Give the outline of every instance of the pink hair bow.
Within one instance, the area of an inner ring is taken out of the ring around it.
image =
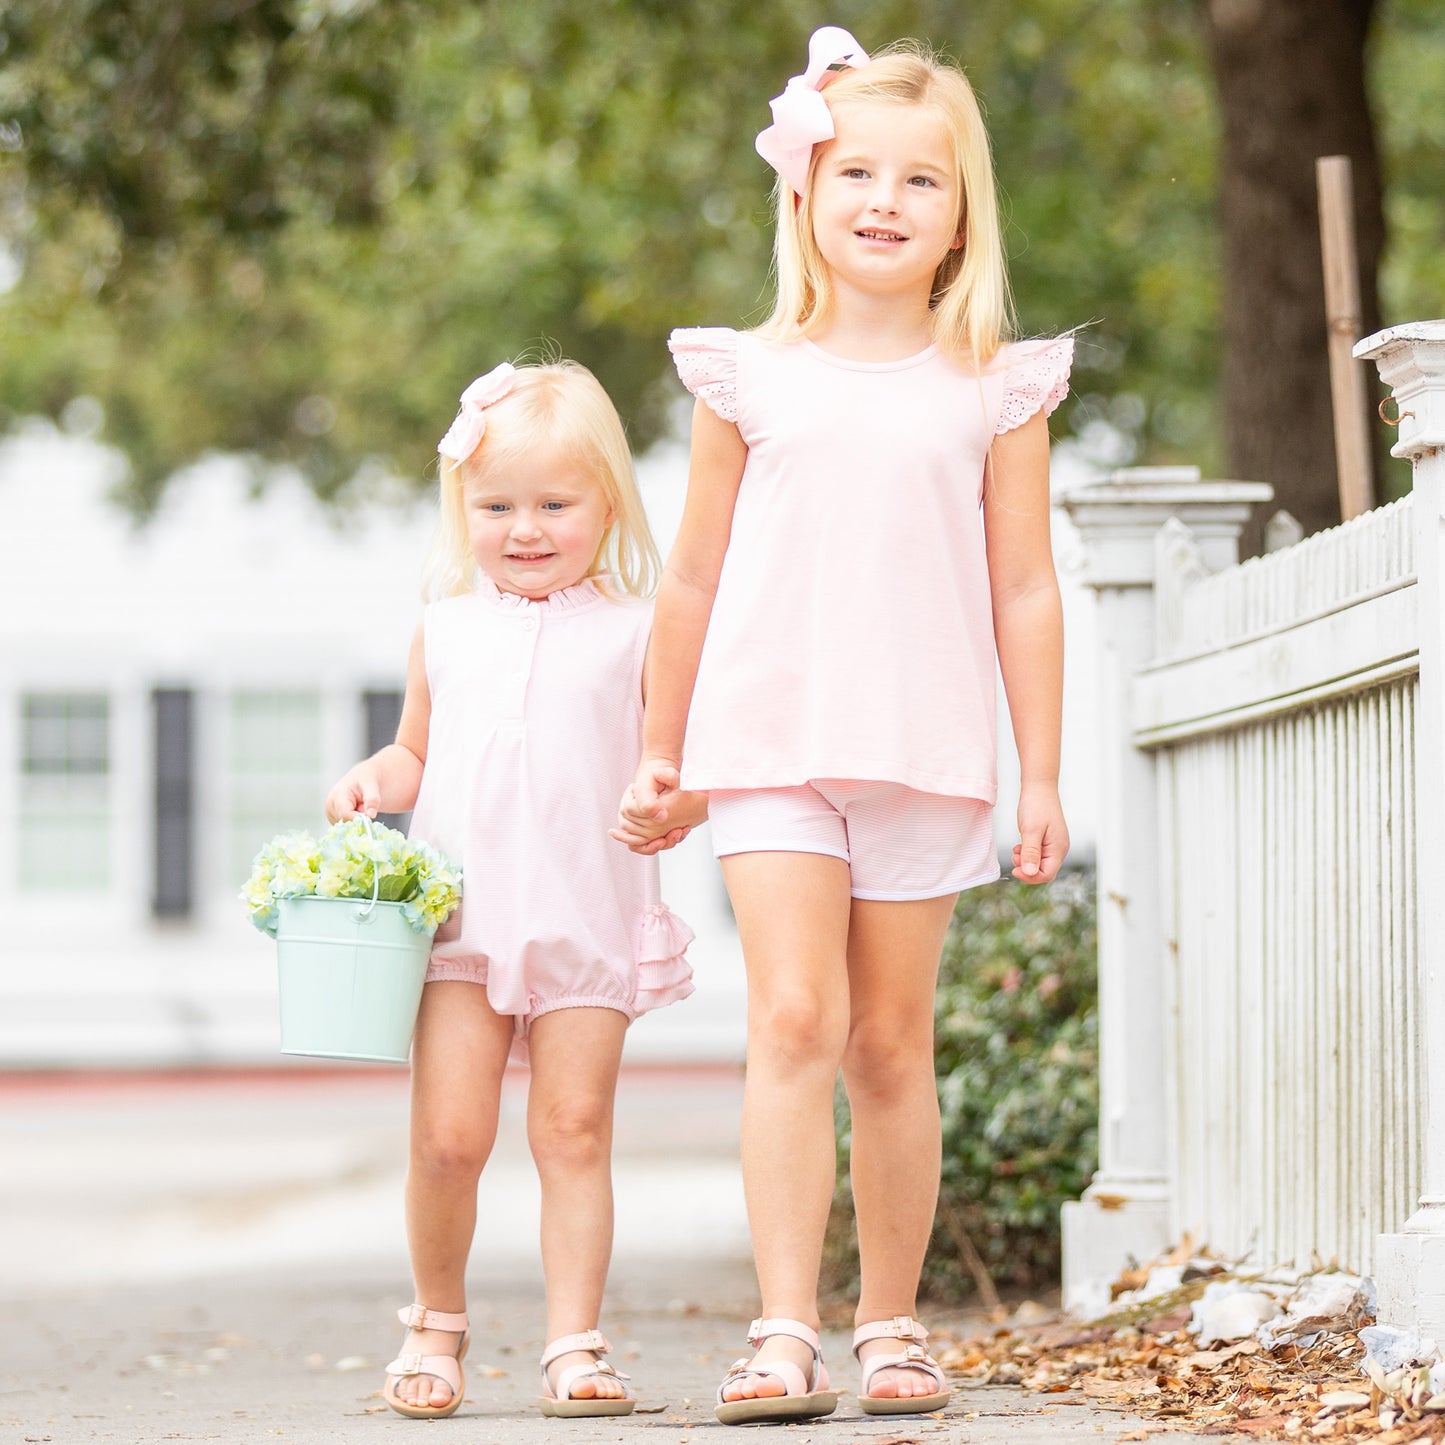
[[[437,447],[438,453],[460,464],[470,457],[480,443],[485,432],[485,410],[507,396],[515,385],[516,371],[510,363],[504,362],[485,375],[474,380],[461,395],[459,413]]]
[[[831,139],[835,133],[833,118],[820,92],[839,70],[865,65],[870,58],[848,30],[830,26],[817,29],[810,38],[808,67],[803,75],[791,77],[783,93],[770,102],[774,122],[758,134],[755,145],[758,153],[800,197],[804,193],[814,144]]]

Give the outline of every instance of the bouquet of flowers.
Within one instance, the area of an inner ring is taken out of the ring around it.
[[[257,854],[248,880],[240,895],[256,927],[274,938],[278,929],[278,899],[304,897],[373,899],[401,904],[404,918],[414,931],[431,936],[461,900],[461,871],[438,851],[395,830],[357,817],[337,822],[317,840],[305,831],[278,835]]]

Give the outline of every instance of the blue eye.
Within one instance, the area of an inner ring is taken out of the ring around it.
[[[556,512],[564,509],[566,504],[558,501],[544,503],[544,510]]]
[[[486,504],[485,509],[488,513],[495,515],[505,513],[508,509],[507,504],[497,503]]]

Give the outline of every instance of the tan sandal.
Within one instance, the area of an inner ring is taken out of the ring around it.
[[[465,1386],[461,1365],[469,1344],[469,1325],[466,1313],[445,1313],[414,1304],[398,1311],[398,1320],[410,1330],[432,1329],[459,1332],[459,1341],[455,1355],[425,1355],[418,1353],[404,1353],[386,1366],[386,1379],[382,1396],[387,1405],[401,1415],[416,1419],[439,1419],[451,1416],[461,1406]],[[447,1384],[452,1391],[451,1399],[441,1406],[417,1405],[399,1398],[394,1391],[399,1380],[418,1375],[432,1376]]]
[[[540,1401],[541,1413],[549,1417],[574,1418],[627,1415],[633,1412],[636,1402],[625,1383],[623,1398],[572,1398],[572,1389],[580,1380],[602,1376],[625,1382],[630,1378],[599,1357],[611,1351],[611,1346],[599,1330],[593,1329],[553,1340],[545,1346],[540,1360],[545,1393]],[[548,1366],[561,1356],[573,1352],[591,1352],[594,1356],[594,1363],[570,1366],[561,1372],[554,1386],[547,1372]]]
[[[781,1317],[753,1320],[748,1333],[748,1342],[755,1350],[769,1337],[784,1335],[800,1340],[813,1351],[812,1380],[807,1379],[799,1367],[786,1360],[755,1363],[744,1357],[731,1366],[716,1394],[715,1416],[722,1424],[733,1425],[789,1421],[827,1416],[837,1408],[837,1393],[831,1390],[817,1332],[799,1321]],[[749,1376],[772,1377],[783,1383],[785,1395],[726,1400],[723,1393],[731,1383]]]
[[[853,1351],[856,1357],[861,1344],[884,1338],[895,1338],[906,1345],[901,1352],[874,1355],[863,1365],[857,1404],[864,1413],[878,1415],[929,1413],[945,1408],[952,1395],[941,1368],[925,1348],[929,1332],[910,1316],[896,1316],[891,1319],[860,1325],[853,1334]],[[887,1368],[913,1369],[926,1373],[939,1388],[932,1394],[890,1398],[870,1396],[869,1387],[876,1373]]]

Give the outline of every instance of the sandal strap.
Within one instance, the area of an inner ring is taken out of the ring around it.
[[[420,1375],[436,1376],[448,1384],[454,1396],[460,1395],[462,1388],[462,1376],[458,1360],[455,1356],[443,1355],[423,1355],[419,1353],[405,1353],[387,1365],[384,1372],[389,1376],[405,1377]]]
[[[754,1364],[745,1358],[737,1361],[728,1371],[717,1391],[716,1398],[718,1404],[732,1403],[725,1399],[723,1391],[737,1380],[751,1376],[775,1378],[784,1385],[785,1396],[795,1397],[807,1395],[813,1392],[807,1379],[800,1368],[789,1361],[783,1360]],[[826,1376],[819,1376],[816,1364],[814,1386],[826,1389]],[[824,1381],[818,1384],[819,1377]]]
[[[630,1376],[619,1371],[606,1362],[600,1360],[591,1365],[582,1364],[569,1367],[561,1372],[554,1387],[543,1371],[549,1393],[559,1401],[574,1399],[572,1392],[574,1384],[585,1378],[604,1376],[624,1382],[630,1380]],[[631,1390],[624,1383],[622,1398],[632,1399]]]
[[[541,1364],[544,1371],[551,1362],[563,1354],[581,1351],[587,1351],[599,1356],[609,1353],[612,1348],[603,1334],[596,1328],[557,1338],[545,1345],[541,1358]]]
[[[947,1388],[942,1369],[920,1344],[910,1344],[905,1352],[893,1354],[882,1354],[871,1357],[863,1366],[860,1387],[860,1396],[870,1396],[869,1387],[873,1378],[879,1371],[890,1368],[914,1369],[926,1373],[934,1382],[940,1391]]]
[[[926,1344],[929,1332],[912,1316],[895,1316],[890,1319],[866,1323],[857,1327],[853,1335],[853,1351],[856,1355],[859,1345],[881,1338],[894,1338],[905,1341],[916,1342],[921,1345]]]
[[[756,1348],[767,1338],[778,1335],[788,1336],[800,1340],[811,1348],[817,1361],[821,1361],[821,1347],[818,1332],[800,1321],[784,1317],[757,1318],[751,1322],[747,1336],[748,1343]]]
[[[455,1332],[465,1332],[469,1327],[467,1314],[442,1312],[414,1303],[397,1311],[399,1321],[410,1329],[417,1330],[431,1329]]]
[[[813,1354],[812,1378],[811,1383],[798,1366],[787,1360],[756,1362],[744,1356],[731,1366],[717,1391],[717,1402],[725,1405],[724,1389],[738,1379],[750,1376],[773,1377],[783,1384],[786,1396],[803,1396],[828,1388],[828,1377],[823,1362],[818,1332],[800,1321],[785,1317],[761,1317],[751,1322],[746,1339],[756,1349],[768,1338],[780,1335],[791,1337],[809,1346]]]

